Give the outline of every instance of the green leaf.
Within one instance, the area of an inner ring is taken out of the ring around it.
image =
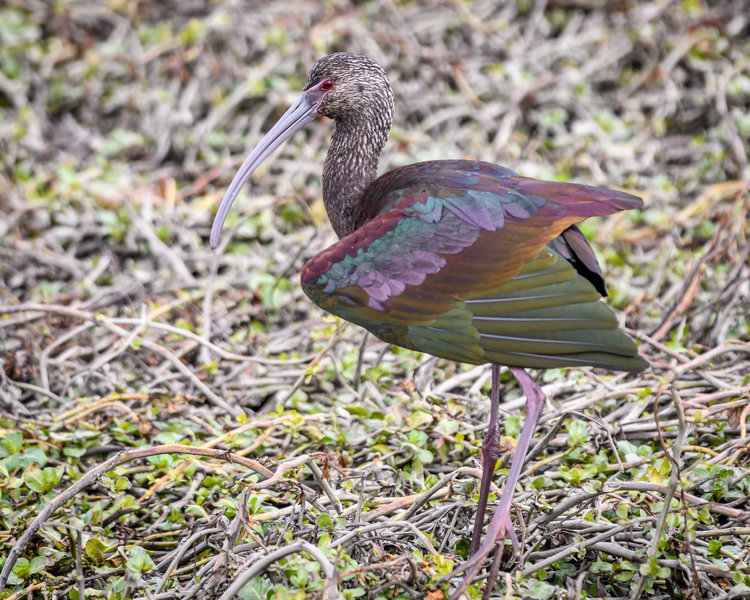
[[[571,420],[566,426],[566,428],[570,437],[569,444],[573,447],[579,446],[581,445],[589,440],[589,436],[586,425],[582,420]]]
[[[551,478],[544,476],[538,476],[533,480],[532,485],[533,488],[539,490],[551,487],[553,485],[553,481]]]
[[[29,566],[29,574],[33,574],[44,571],[47,565],[47,560],[45,556],[36,556],[30,561]]]
[[[291,563],[290,561],[285,569],[285,573],[289,578],[290,582],[297,587],[303,589],[310,578],[310,573],[306,563]]]
[[[115,508],[119,510],[123,510],[133,508],[140,508],[140,506],[136,500],[132,495],[124,494],[119,496],[115,499],[114,504]]]
[[[25,580],[29,576],[30,572],[30,564],[28,559],[22,557],[17,560],[12,570],[12,573],[21,580]]]
[[[27,486],[33,491],[41,495],[45,494],[55,488],[62,476],[63,472],[63,467],[47,467],[42,470],[28,470],[24,475],[24,479]]]
[[[316,520],[317,526],[323,529],[332,529],[334,525],[332,518],[326,513],[321,513]]]
[[[470,552],[471,546],[471,541],[467,538],[459,538],[454,545],[454,552],[464,559],[468,558]]]
[[[347,412],[355,416],[359,416],[367,418],[372,414],[372,410],[366,406],[358,405],[348,405],[344,407]]]
[[[729,572],[731,570],[730,569],[726,562],[722,560],[715,558],[710,558],[709,560],[717,567],[723,571]]]
[[[154,439],[161,444],[175,444],[182,440],[185,436],[185,433],[182,433],[170,431],[164,431],[155,436]]]
[[[248,501],[248,510],[250,514],[255,514],[259,512],[265,501],[269,496],[265,494],[258,494],[251,497]]]
[[[582,469],[582,473],[581,480],[589,479],[595,477],[598,473],[598,468],[594,465],[587,465]]]
[[[656,577],[660,579],[668,579],[671,574],[671,570],[669,567],[663,566],[664,567],[659,567],[656,574]]]
[[[23,435],[19,432],[12,432],[3,436],[0,440],[0,447],[3,448],[5,452],[4,456],[7,456],[20,453],[23,446]]]
[[[509,436],[514,438],[519,436],[521,431],[520,419],[517,416],[511,415],[506,418],[504,426],[505,435]]]
[[[270,589],[270,585],[264,578],[257,576],[252,579],[244,586],[240,590],[236,595],[243,600],[265,600]]]
[[[372,452],[376,452],[381,455],[386,455],[391,453],[391,449],[388,445],[379,443],[371,445],[368,449]]]
[[[216,503],[217,507],[225,508],[225,512],[227,516],[231,518],[237,513],[237,500],[234,498],[227,497],[219,499]]]
[[[133,546],[130,550],[128,559],[125,566],[131,573],[143,573],[155,568],[155,564],[146,550],[139,546]]]
[[[593,573],[610,572],[613,570],[613,565],[610,563],[598,561],[591,564],[591,569]]]
[[[460,425],[459,421],[451,419],[440,419],[435,429],[440,433],[447,435],[452,435],[458,431]]]
[[[428,434],[421,430],[413,430],[409,432],[408,438],[409,442],[417,446],[423,446],[427,443],[429,439]]]
[[[555,587],[543,581],[535,581],[532,585],[529,592],[530,593],[530,597],[539,599],[544,600],[550,597],[555,591]]]
[[[108,551],[108,546],[102,542],[99,538],[94,537],[87,540],[84,549],[86,555],[91,561],[98,565],[103,562],[105,553]]]
[[[427,412],[421,411],[415,411],[409,415],[406,419],[406,430],[414,429],[431,423],[433,420],[433,416]]]
[[[639,568],[640,573],[645,576],[650,576],[661,579],[668,578],[671,572],[669,568],[659,566],[658,562],[656,557],[650,557],[647,562],[640,565]]]
[[[86,452],[86,448],[82,446],[72,446],[68,445],[63,448],[63,453],[66,457],[75,458],[79,458],[83,456]]]
[[[223,481],[223,479],[214,475],[205,476],[202,482],[202,485],[207,488],[219,487]]]
[[[201,518],[208,519],[208,513],[200,506],[196,504],[192,504],[187,507],[185,511],[187,515],[195,516]]]
[[[48,458],[44,451],[39,448],[29,448],[19,454],[13,455],[5,459],[6,465],[10,468],[15,468],[19,467],[23,468],[27,468],[34,464],[43,467],[47,464]]]
[[[131,488],[131,484],[128,478],[121,476],[115,480],[113,487],[113,491],[121,492]]]

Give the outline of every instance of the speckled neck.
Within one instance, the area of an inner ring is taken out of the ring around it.
[[[367,213],[363,198],[366,188],[376,177],[379,157],[387,140],[392,122],[393,108],[393,97],[390,88],[371,95],[372,102],[365,111],[340,117],[335,120],[331,144],[325,160],[322,182],[324,203],[333,229],[340,238],[351,233],[363,224]]]

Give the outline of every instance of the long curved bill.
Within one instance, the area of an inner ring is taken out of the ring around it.
[[[223,198],[214,220],[210,236],[210,247],[215,248],[219,244],[222,228],[231,207],[242,187],[257,168],[275,149],[302,127],[317,116],[316,111],[322,98],[317,94],[312,94],[305,92],[294,105],[290,107],[274,126],[264,137],[247,157],[234,177]]]

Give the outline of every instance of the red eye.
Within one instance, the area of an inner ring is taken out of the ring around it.
[[[322,90],[330,90],[333,86],[333,81],[329,79],[327,79],[322,82],[320,86]]]

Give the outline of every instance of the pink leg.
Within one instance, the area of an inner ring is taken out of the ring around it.
[[[488,496],[497,460],[500,439],[499,424],[499,403],[500,365],[492,364],[492,384],[490,398],[490,416],[488,430],[484,437],[482,447],[482,460],[483,468],[477,509],[471,547],[471,555],[476,554],[480,544]]]
[[[474,579],[489,555],[495,548],[500,553],[507,533],[514,540],[515,535],[510,518],[510,508],[515,488],[518,482],[523,464],[544,405],[544,394],[523,369],[512,367],[511,371],[519,383],[526,397],[526,418],[501,498],[484,541],[465,563],[453,571],[451,577],[465,572],[465,576],[458,590],[451,595],[451,600],[456,600]],[[488,581],[488,587],[493,585],[494,581]]]

